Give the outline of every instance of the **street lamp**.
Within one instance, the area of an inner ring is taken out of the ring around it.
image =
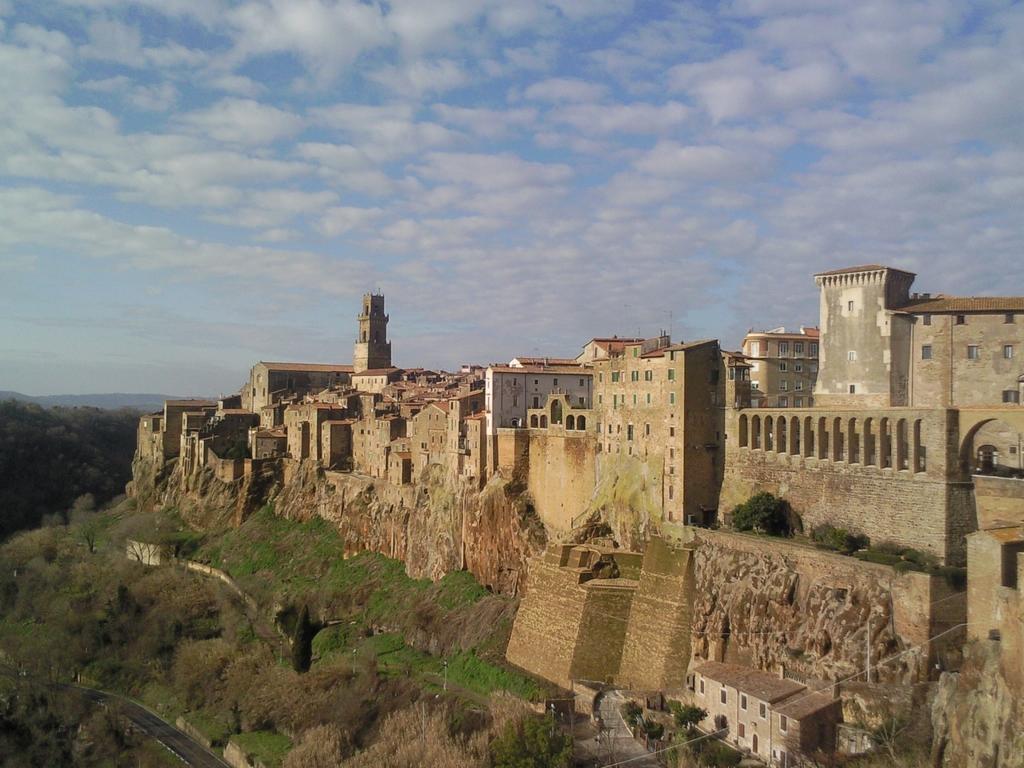
[[[444,676],[443,689],[446,693],[447,690],[448,660],[443,660],[443,666]]]

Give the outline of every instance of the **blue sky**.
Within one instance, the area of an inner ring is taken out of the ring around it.
[[[506,360],[517,354],[572,355],[591,335],[651,333],[671,323],[675,338],[717,337],[736,347],[746,328],[817,323],[814,271],[875,261],[916,271],[920,290],[986,294],[1024,294],[1024,7],[1020,3],[756,0],[701,4],[582,0],[396,0],[386,3],[325,0],[44,0],[0,2],[0,388],[39,394],[101,391],[226,392],[237,388],[254,359],[349,361],[360,294],[379,287],[387,294],[396,364],[439,366]]]

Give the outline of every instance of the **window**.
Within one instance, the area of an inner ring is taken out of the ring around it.
[[[669,475],[672,476],[675,474],[675,468],[674,466],[670,466],[669,469]]]
[[[794,355],[803,355],[804,351],[804,346],[803,342],[794,342]]]
[[[818,344],[813,342],[810,346],[810,354],[813,358],[818,356]]]
[[[787,355],[789,351],[789,346],[788,342],[780,342],[778,345],[779,352],[779,356]]]
[[[857,359],[857,353],[855,350],[851,350],[849,351],[848,352],[848,361],[856,361]]]
[[[788,364],[784,361],[779,363],[779,371],[782,372],[787,372],[788,370]]]
[[[967,345],[967,359],[974,360],[978,360],[980,357],[980,350],[978,345]]]
[[[727,690],[723,685],[720,690],[720,701],[723,705],[727,703]]]
[[[670,404],[675,404],[675,392],[670,392],[669,396],[669,400]]]
[[[553,385],[556,386],[558,385],[558,380],[559,379],[555,378],[553,380]]]
[[[599,383],[603,383],[603,373],[598,372],[600,373],[598,375],[599,379]]]
[[[803,407],[803,397],[795,397],[794,400],[794,407],[798,408]]]
[[[635,371],[631,371],[631,381],[635,382],[639,381],[639,371],[633,370]]]
[[[579,381],[579,386],[585,386],[585,380],[582,378],[580,378]]]
[[[1014,313],[1006,313],[1004,316],[1004,323],[1011,324],[1015,322],[1015,317]]]
[[[795,383],[795,387],[794,387],[796,391],[802,391],[804,382],[801,380],[797,380]]]
[[[646,404],[649,405],[651,404],[651,395],[652,394],[648,393],[646,395]]]
[[[962,314],[958,314],[960,315],[956,315],[955,322],[958,325],[962,325],[966,324],[966,316]]]
[[[787,733],[788,725],[788,718],[784,715],[780,715],[779,728],[780,726],[780,732]]]
[[[1014,349],[1013,345],[1003,345],[1003,355],[1004,359],[1012,359],[1014,355]]]
[[[1019,404],[1020,400],[1020,394],[1018,390],[1004,390],[1002,393],[1002,402],[1005,404]]]
[[[533,396],[533,402],[532,407],[536,409],[537,408],[539,408],[539,398],[535,396],[534,398]],[[454,402],[453,405],[454,407]]]
[[[632,424],[627,424],[627,441],[632,441],[634,437],[634,428]]]
[[[932,359],[932,345],[928,344],[921,347],[921,360],[928,360]]]
[[[762,719],[766,719],[767,708],[765,703],[761,702],[759,705],[759,714]]]
[[[932,314],[927,313],[922,316],[922,321],[923,325],[928,326],[932,325]]]
[[[636,405],[637,403],[637,395],[635,394],[634,393],[632,397],[633,405]]]
[[[756,341],[750,342],[750,354],[753,356],[758,356],[760,353],[760,342]]]
[[[788,396],[780,396],[779,399],[779,407],[788,407]]]
[[[668,489],[668,497],[671,501],[672,500],[674,496],[674,488],[671,484]],[[703,683],[702,685],[702,693],[703,691]]]
[[[650,424],[646,423],[644,427],[644,430],[645,436],[650,436],[651,431],[650,428]]]
[[[674,453],[674,448],[670,448],[669,451],[669,457],[670,459],[674,458],[675,454]]]
[[[794,365],[794,371],[797,372],[802,372],[803,370],[803,364],[800,362],[796,362]]]
[[[740,699],[740,708],[745,711],[747,710],[747,698],[746,694],[741,694]]]
[[[851,313],[854,309],[854,301],[851,300],[847,302],[847,310]]]
[[[581,407],[585,405],[585,399],[583,396],[579,396],[578,399],[578,403]]]
[[[856,394],[856,385],[850,383],[849,388],[849,394]]]
[[[644,380],[647,381],[652,381],[653,379],[653,371],[651,370],[646,370],[644,373]]]
[[[745,738],[745,723],[738,723],[738,738]]]
[[[614,370],[611,374],[611,381],[614,382],[618,382],[620,379],[620,372]]]
[[[639,356],[638,355],[639,351],[639,347],[634,346],[632,349],[632,355],[634,358]]]
[[[781,380],[779,383],[780,390],[783,391],[788,391],[788,380]]]
[[[667,374],[667,379],[671,381],[675,379],[675,370],[673,369],[668,369]]]
[[[675,434],[675,427],[669,427],[669,436],[674,438]]]
[[[699,684],[699,690],[701,694],[705,694],[705,686],[704,679],[700,677]]]

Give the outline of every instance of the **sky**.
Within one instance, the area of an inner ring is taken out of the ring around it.
[[[1019,296],[1024,285],[1024,3],[757,0],[699,3],[610,0],[0,0],[0,388],[35,394],[124,391],[219,395],[237,389],[255,360],[350,362],[360,298],[368,290],[385,291],[396,366],[451,367],[528,355],[573,356],[591,336],[672,333],[675,340],[713,337],[736,349],[746,329],[817,324],[815,271],[878,262],[918,272],[917,291]]]

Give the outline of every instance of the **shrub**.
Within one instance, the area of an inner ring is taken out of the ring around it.
[[[788,506],[786,502],[767,492],[762,492],[753,496],[734,510],[733,517],[733,525],[737,530],[750,531],[772,535],[788,535],[790,531],[788,516]]]
[[[652,719],[642,719],[641,724],[642,728],[647,737],[651,739],[660,739],[664,733],[664,725]]]
[[[509,723],[505,730],[491,745],[492,765],[496,768],[568,768],[572,762],[572,740],[557,727],[553,716],[548,715],[543,717],[528,717],[517,723]]]
[[[634,701],[628,701],[621,706],[620,711],[623,718],[630,727],[637,727],[642,720],[642,710]]]
[[[824,547],[845,554],[852,554],[857,551],[869,547],[870,539],[865,535],[854,533],[842,528],[837,528],[829,524],[823,524],[812,529],[811,536],[812,540]]]

